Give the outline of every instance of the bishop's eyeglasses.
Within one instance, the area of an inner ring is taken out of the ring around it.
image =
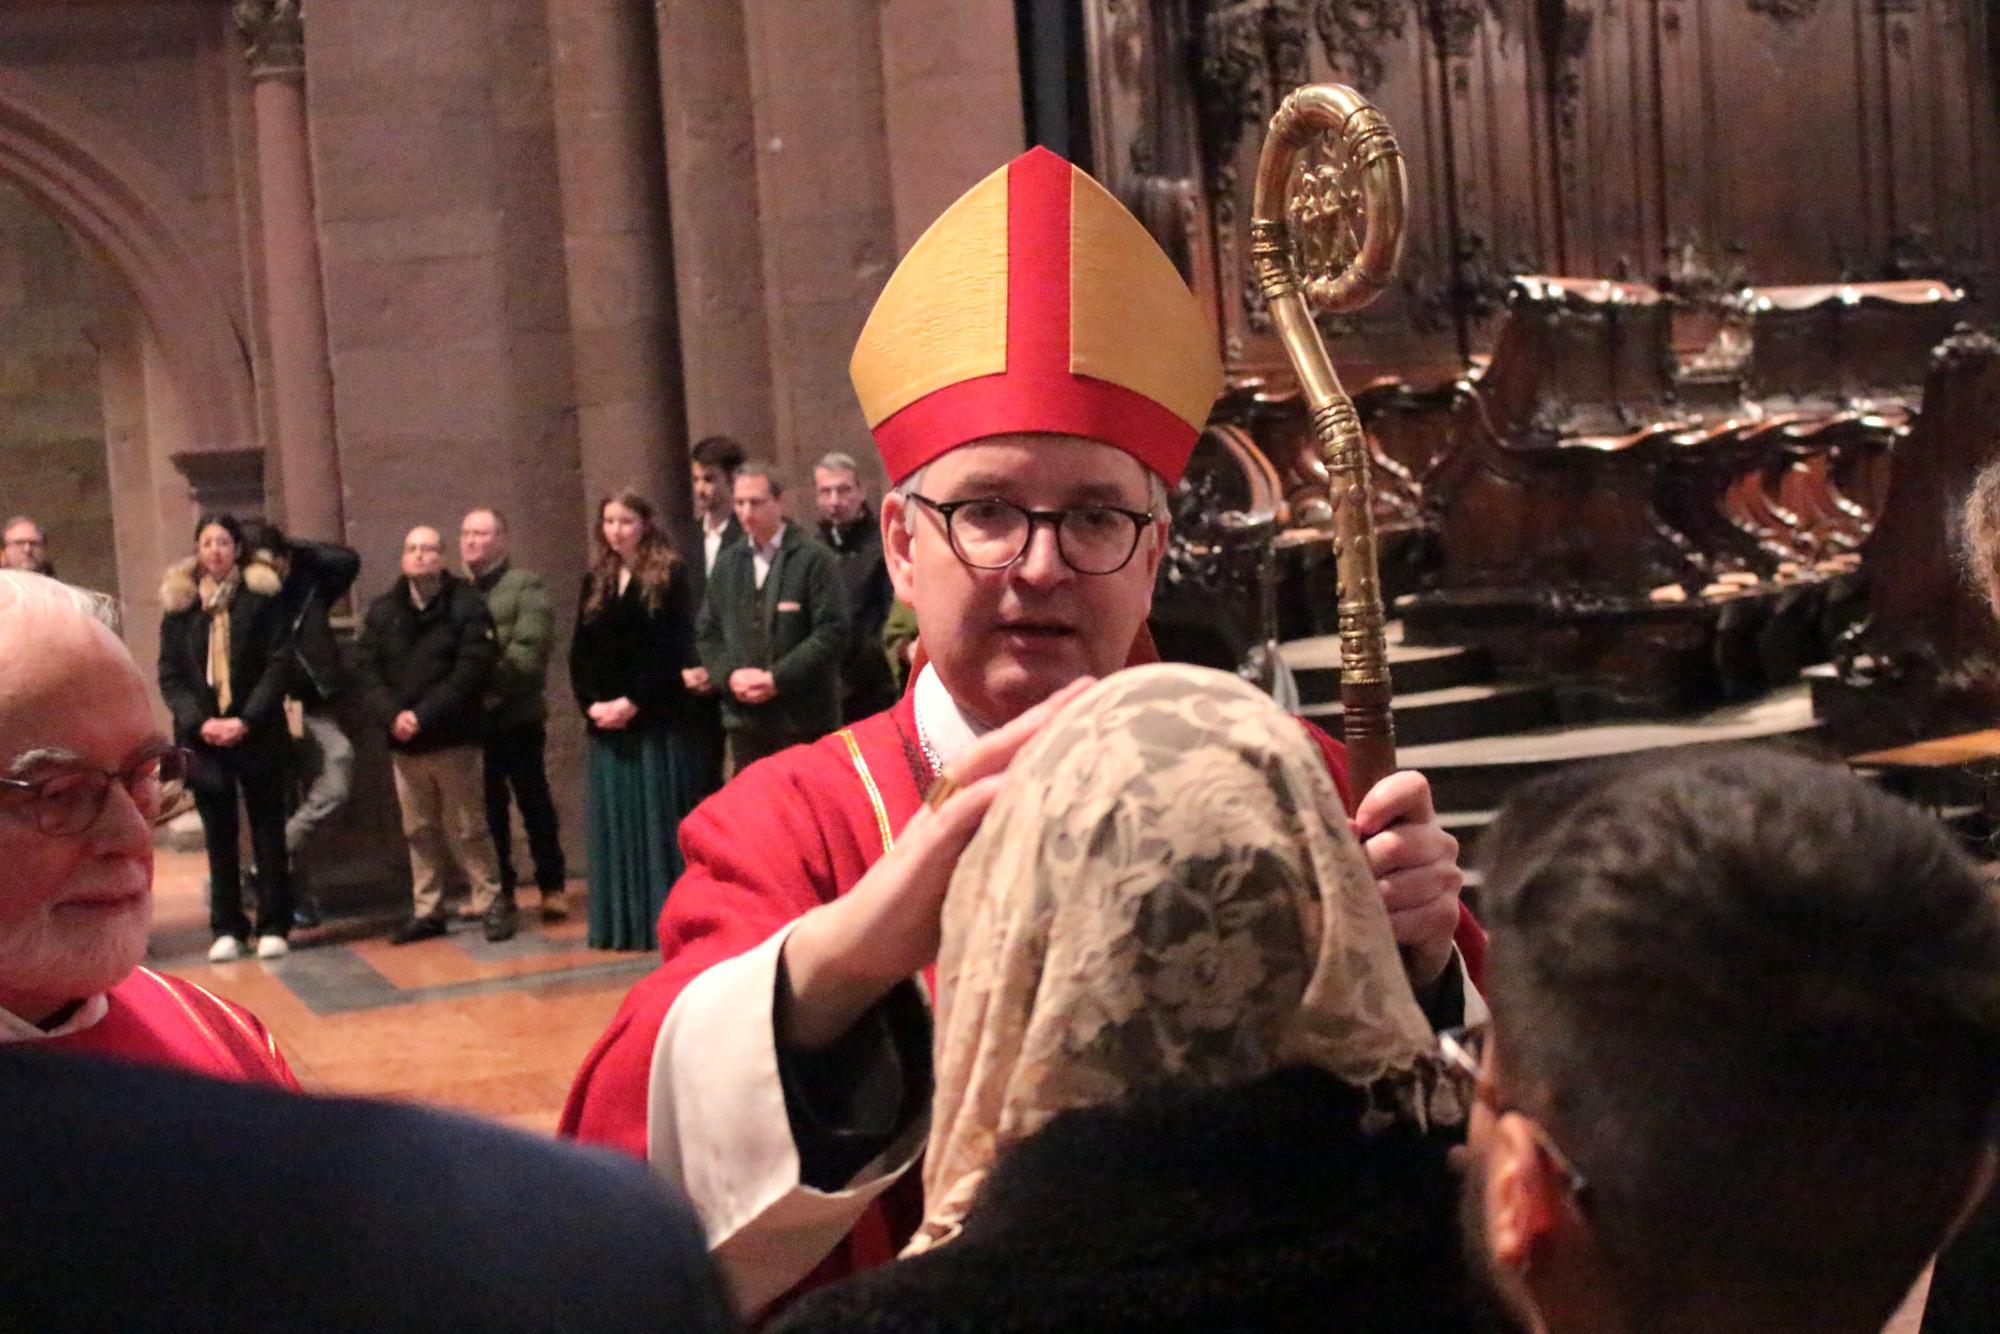
[[[1059,556],[1075,573],[1106,576],[1124,568],[1134,556],[1142,532],[1155,518],[1153,511],[1137,511],[1106,504],[1086,504],[1051,510],[1031,510],[994,496],[942,502],[911,492],[909,498],[942,517],[950,547],[961,562],[978,570],[1008,569],[1025,557],[1037,527],[1044,524],[1054,529]]]
[[[119,770],[104,770],[64,763],[46,778],[0,778],[0,809],[21,810],[44,836],[73,837],[89,829],[100,818],[113,783],[123,786],[144,818],[155,825],[173,818],[186,808],[189,753],[180,747],[166,745],[148,748]]]

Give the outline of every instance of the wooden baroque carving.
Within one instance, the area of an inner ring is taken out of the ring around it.
[[[1306,16],[1299,0],[1214,0],[1203,15],[1200,30],[1199,76],[1208,180],[1219,227],[1233,227],[1239,190],[1238,148],[1246,128],[1263,124],[1284,92],[1306,81]]]
[[[1478,0],[1424,0],[1426,25],[1440,53],[1451,58],[1462,58],[1470,55],[1481,23],[1485,6]]]
[[[234,15],[237,28],[246,43],[248,59],[253,77],[295,76],[304,74],[304,43],[303,0],[235,0]]]
[[[1746,0],[1747,6],[1751,11],[1783,24],[1795,23],[1810,18],[1818,9],[1822,0]]]
[[[1403,39],[1410,12],[1408,0],[1315,0],[1311,19],[1326,58],[1336,75],[1365,94],[1374,91],[1386,72],[1382,46]]]

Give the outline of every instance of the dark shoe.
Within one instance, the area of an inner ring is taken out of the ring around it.
[[[413,916],[397,928],[389,938],[392,945],[403,945],[447,935],[448,925],[443,916]]]
[[[293,925],[295,929],[308,930],[318,927],[323,922],[323,913],[317,901],[311,897],[300,895],[296,900],[293,912]]]
[[[489,943],[501,943],[516,935],[518,914],[515,903],[510,898],[502,897],[495,900],[484,915],[483,924],[484,937]]]
[[[541,894],[539,910],[543,921],[553,922],[564,920],[569,914],[569,904],[564,890],[560,888],[543,890]]]

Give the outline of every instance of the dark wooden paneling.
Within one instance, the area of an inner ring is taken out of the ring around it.
[[[1363,89],[1386,113],[1409,160],[1412,195],[1408,245],[1401,287],[1364,313],[1329,326],[1342,372],[1362,383],[1385,372],[1433,383],[1490,349],[1506,275],[1533,271],[1711,286],[1924,276],[1975,284],[1979,314],[1991,317],[2000,240],[2000,121],[1996,121],[1996,19],[1985,0],[1091,0],[1086,15],[1096,170],[1166,239],[1212,302],[1236,382],[1283,388],[1289,374],[1249,286],[1243,237],[1262,126],[1284,90],[1307,79],[1339,79]]]

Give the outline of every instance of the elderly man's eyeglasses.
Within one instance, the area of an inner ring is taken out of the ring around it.
[[[147,750],[122,769],[107,771],[65,764],[46,777],[31,779],[0,779],[0,809],[16,812],[27,817],[44,836],[69,838],[88,830],[101,815],[113,783],[124,786],[142,816],[155,825],[176,817],[187,805],[188,752],[178,747],[167,746]]]
[[[1032,510],[992,496],[942,503],[912,492],[910,498],[943,518],[949,543],[960,562],[980,570],[1006,570],[1025,556],[1037,526],[1047,524],[1055,530],[1059,555],[1068,567],[1080,574],[1107,575],[1126,567],[1136,550],[1140,536],[1155,514],[1102,504],[1088,504],[1053,510]]]
[[[1588,1180],[1539,1122],[1516,1106],[1506,1102],[1484,1073],[1485,1051],[1491,1026],[1481,1025],[1442,1032],[1438,1035],[1439,1051],[1448,1074],[1468,1097],[1484,1104],[1496,1117],[1512,1113],[1520,1115],[1526,1122],[1538,1148],[1563,1175],[1572,1197],[1580,1206],[1585,1202],[1589,1188]]]

